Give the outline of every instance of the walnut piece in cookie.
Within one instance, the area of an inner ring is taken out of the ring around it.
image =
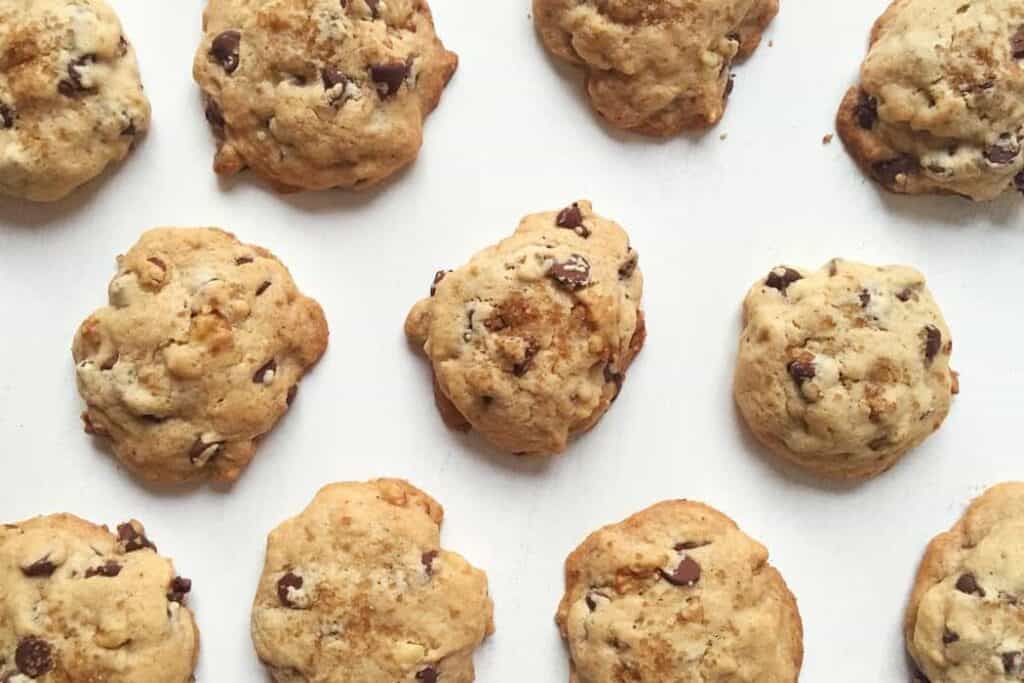
[[[904,628],[907,649],[923,676],[932,683],[1001,683],[1024,678],[1024,622],[1020,617],[1021,601],[1024,597],[1024,493],[1024,482],[1011,482],[994,486],[972,502],[962,517],[950,531],[938,535],[929,544],[918,571],[905,617]]]
[[[199,647],[199,633],[191,610],[186,605],[192,581],[177,575],[171,561],[159,555],[140,523],[135,520],[119,525],[116,534],[69,514],[57,514],[0,526],[0,624],[0,681],[11,683],[101,681],[113,683],[187,683],[193,679]]]
[[[652,136],[670,136],[685,130],[711,127],[721,119],[734,85],[731,69],[734,63],[753,54],[764,30],[778,12],[779,0],[697,0],[685,3],[654,0],[533,0],[533,21],[546,48],[556,56],[586,69],[586,88],[594,109],[613,126]]]
[[[489,595],[486,575],[457,554],[440,548],[440,533],[444,510],[433,498],[402,480],[381,479],[362,483],[338,483],[324,487],[301,514],[284,522],[269,534],[264,567],[252,610],[251,633],[257,654],[276,682],[365,683],[400,681],[411,683],[470,683],[474,680],[473,653],[493,630],[493,606]]]
[[[978,201],[991,200],[1011,189],[1024,190],[1024,59],[1024,7],[1016,0],[993,0],[967,3],[960,0],[896,0],[874,24],[869,51],[860,70],[860,84],[848,90],[837,113],[837,130],[851,155],[868,175],[886,189],[898,193],[918,194],[927,193],[956,194]]]
[[[457,429],[473,428],[499,449],[516,454],[549,454],[564,451],[570,437],[593,427],[620,393],[628,367],[642,347],[646,334],[641,302],[643,284],[636,251],[630,247],[627,234],[618,224],[594,214],[590,202],[579,201],[562,209],[526,216],[512,236],[476,254],[464,267],[435,275],[431,296],[417,303],[406,318],[405,331],[411,342],[422,348],[431,362],[435,380],[435,397],[446,424]]]
[[[42,202],[57,201],[102,173],[112,163],[122,160],[149,126],[150,105],[142,89],[136,57],[113,10],[102,0],[0,0],[0,115],[0,194]]]
[[[952,395],[958,392],[958,376],[949,366],[953,343],[949,330],[920,272],[905,266],[877,267],[836,259],[817,272],[787,267],[776,267],[750,289],[744,302],[744,328],[740,340],[733,394],[741,412],[757,439],[774,453],[815,474],[837,479],[865,479],[882,473],[941,426],[950,409]]]
[[[565,560],[565,590],[555,618],[571,657],[570,683],[600,683],[630,681],[639,683],[748,681],[753,682],[796,683],[803,659],[802,624],[797,605],[781,575],[768,562],[768,550],[742,532],[730,518],[701,503],[679,500],[661,502],[624,520],[595,531]]]
[[[203,94],[207,118],[219,143],[214,165],[216,173],[229,177],[248,167],[282,191],[371,187],[412,162],[421,148],[424,118],[437,106],[443,90],[457,67],[457,56],[445,49],[435,32],[431,12],[425,0],[260,0],[210,0],[203,16],[204,37],[195,56],[193,74]]]
[[[272,428],[294,400],[300,379],[325,351],[329,331],[320,305],[300,293],[285,266],[264,248],[240,243],[233,235],[215,228],[162,228],[146,232],[127,254],[118,258],[118,271],[108,287],[109,305],[94,312],[78,327],[73,346],[78,388],[88,408],[83,416],[87,432],[108,438],[118,459],[143,478],[165,482],[178,482],[206,477],[233,482],[253,457],[258,439]]]

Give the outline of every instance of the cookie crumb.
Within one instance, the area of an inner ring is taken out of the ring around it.
[[[829,145],[833,141],[834,135],[830,133],[829,134],[825,134],[822,139],[822,144],[825,145]]]

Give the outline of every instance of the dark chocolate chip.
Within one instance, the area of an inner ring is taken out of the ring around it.
[[[20,640],[15,651],[15,663],[19,671],[24,675],[30,678],[39,678],[53,669],[54,664],[51,646],[45,641],[39,638],[30,636]]]
[[[765,281],[766,286],[779,290],[780,292],[785,293],[790,285],[795,282],[804,278],[796,270],[786,267],[781,266],[772,270],[767,277]]]
[[[255,294],[257,297],[261,295],[270,287],[272,283],[268,280],[261,283],[261,285],[256,289]]]
[[[253,382],[257,384],[264,384],[268,378],[272,381],[277,369],[276,360],[272,359],[260,367],[253,375]]]
[[[122,567],[117,561],[109,560],[102,565],[86,569],[85,574],[86,579],[97,576],[111,578],[118,576]]]
[[[801,385],[805,382],[814,378],[816,374],[816,369],[813,361],[793,360],[787,366],[787,371],[797,384]]]
[[[960,638],[958,634],[946,628],[943,633],[942,638],[942,642],[947,645],[955,642],[959,640]]]
[[[177,576],[172,580],[166,597],[169,601],[181,604],[187,594],[191,591],[192,583],[190,579]]]
[[[595,611],[597,604],[591,593],[588,593],[585,597],[585,603],[591,612]]]
[[[254,259],[249,256],[238,257],[235,261],[236,265],[243,265],[253,263]]]
[[[871,294],[867,289],[863,289],[859,294],[859,297],[862,307],[865,308],[870,304],[871,298]]]
[[[205,118],[218,134],[222,133],[226,123],[221,109],[218,103],[212,99],[207,99],[205,110]]]
[[[147,548],[156,552],[157,548],[144,534],[140,532],[130,523],[124,523],[117,526],[118,539],[123,543],[126,552],[132,552]]]
[[[532,341],[527,341],[526,347],[523,360],[514,364],[513,367],[513,373],[516,377],[520,377],[526,374],[530,367],[534,358],[539,350],[536,344]]]
[[[217,36],[213,40],[209,54],[219,63],[228,74],[232,73],[239,67],[239,54],[241,37],[241,33],[236,30],[228,30],[221,33]]]
[[[298,385],[292,385],[288,390],[286,397],[286,403],[289,407],[293,403],[298,391]]]
[[[56,565],[49,561],[49,554],[47,556],[36,561],[27,567],[22,567],[21,571],[24,576],[32,578],[49,577],[56,571]]]
[[[13,127],[15,122],[16,116],[15,110],[11,107],[3,103],[0,103],[0,129],[8,129]]]
[[[371,66],[371,78],[377,85],[378,92],[382,98],[387,98],[392,96],[398,91],[408,75],[409,71],[409,64],[402,62],[394,62],[386,64]]]
[[[329,98],[331,104],[335,104],[341,100],[344,96],[345,89],[349,80],[340,70],[333,66],[326,66],[321,73],[321,78],[325,91],[331,90],[337,86],[342,86],[341,91]]]
[[[301,589],[304,583],[303,578],[291,572],[287,572],[277,581],[277,595],[282,605],[289,607],[295,607],[295,604],[290,601],[289,594],[289,590],[294,589]]]
[[[924,327],[925,339],[925,349],[924,351],[926,363],[930,364],[941,349],[942,341],[942,336],[939,329],[932,325],[928,325]]]
[[[76,97],[88,93],[95,92],[95,89],[85,87],[82,81],[82,76],[80,69],[86,65],[95,63],[97,57],[93,54],[88,54],[72,60],[67,67],[68,78],[61,80],[58,84],[58,91],[63,95],[67,97]]]
[[[194,465],[199,464],[204,465],[211,460],[220,454],[224,446],[224,442],[214,442],[206,443],[199,435],[194,443],[189,452],[189,460]]]
[[[1011,53],[1014,59],[1024,59],[1024,26],[1020,26],[1010,38]]]
[[[428,576],[433,576],[433,563],[440,553],[436,550],[432,550],[423,553],[421,557],[421,562]]]
[[[556,223],[558,227],[572,230],[585,239],[590,236],[591,232],[583,223],[583,217],[577,203],[560,211],[557,216]]]
[[[685,542],[678,543],[673,547],[677,551],[683,551],[690,550],[710,545],[710,542],[687,541]]]
[[[417,681],[422,681],[422,683],[437,683],[439,677],[438,673],[434,667],[428,666],[417,673],[415,677]]]
[[[1018,651],[1004,652],[1001,655],[1004,671],[1008,674],[1015,676],[1021,674],[1024,669],[1024,652]]]
[[[877,104],[877,100],[873,97],[861,92],[860,99],[854,110],[854,115],[861,129],[870,130],[878,120]]]
[[[1004,134],[992,145],[984,152],[985,158],[991,163],[997,165],[1007,165],[1013,163],[1020,153],[1020,146],[1012,136]]]
[[[435,273],[430,290],[430,296],[432,297],[436,294],[436,289],[439,284],[445,277],[450,271],[444,270],[440,270]]]
[[[972,573],[965,573],[959,577],[955,585],[956,589],[962,593],[975,595],[979,597],[985,597],[985,591],[978,584],[975,577]]]
[[[886,186],[892,186],[896,185],[900,176],[904,177],[916,174],[920,171],[920,166],[919,162],[916,158],[909,155],[901,155],[901,156],[888,160],[877,162],[872,166],[872,173],[876,180]]]
[[[564,262],[556,262],[548,269],[547,276],[563,287],[570,290],[577,290],[590,285],[590,263],[582,256],[574,253]]]
[[[693,586],[699,581],[701,574],[701,568],[699,564],[689,556],[684,556],[681,560],[676,568],[671,573],[667,572],[662,569],[658,570],[663,579],[676,586]]]

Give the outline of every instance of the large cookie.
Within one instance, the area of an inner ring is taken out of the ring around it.
[[[744,329],[740,341],[734,387],[736,403],[756,437],[773,452],[813,473],[831,478],[864,479],[885,471],[939,427],[949,412],[952,394],[958,391],[957,374],[948,368],[953,341],[941,313],[918,270],[902,266],[876,267],[835,259],[817,272],[778,266],[750,289],[744,302]]]
[[[473,652],[494,629],[486,575],[455,553],[440,548],[441,506],[426,494],[402,480],[382,479],[363,483],[341,483],[324,486],[304,512],[278,526],[268,537],[266,561],[253,606],[251,629],[256,652],[277,683],[469,683],[474,680]]]
[[[68,514],[57,514],[0,526],[0,682],[14,683],[190,683],[199,649],[199,634],[192,613],[184,604],[192,582],[176,575],[171,560],[161,557],[136,520],[118,526],[116,536],[106,529]]]
[[[413,161],[421,147],[424,117],[434,109],[458,62],[455,54],[446,50],[435,34],[431,13],[425,0],[210,0],[204,15],[204,37],[194,60],[194,75],[205,96],[207,118],[219,141],[214,167],[217,173],[230,176],[248,167],[284,191],[299,189],[362,188],[372,186]]]
[[[661,502],[619,523],[607,526],[590,535],[565,561],[565,592],[555,618],[571,655],[570,683],[609,683],[619,681],[645,683],[796,683],[803,660],[802,625],[796,602],[779,573],[768,562],[768,550],[741,532],[731,519],[704,504],[681,500]]]
[[[125,38],[117,16],[104,0],[0,0],[0,194],[40,201],[56,201],[103,172],[108,165],[125,158],[136,138],[149,127],[150,107],[142,89],[135,53]]]
[[[287,269],[268,250],[239,242],[233,235],[214,228],[165,228],[147,231],[126,255],[118,257],[118,271],[108,287],[109,305],[94,312],[79,327],[73,345],[79,391],[88,406],[83,416],[87,432],[108,438],[118,458],[145,479],[174,482],[207,476],[226,481],[235,480],[254,455],[257,439],[270,430],[292,402],[300,379],[325,351],[328,333],[321,306],[299,292]]]
[[[642,281],[637,254],[620,226],[593,213],[590,203],[583,200],[560,211],[533,214],[523,219],[513,236],[476,254],[466,265],[452,272],[438,272],[430,296],[415,305],[404,324],[408,337],[424,350],[433,365],[436,401],[446,422],[456,429],[474,428],[501,450],[519,454],[547,454],[564,451],[569,438],[594,426],[618,395],[630,363],[642,347],[646,333],[641,308]]]
[[[976,200],[989,200],[1012,188],[1024,189],[1024,65],[1024,6],[1017,0],[987,0],[981,3],[958,0],[895,0],[877,21],[872,32],[870,50],[861,68],[860,85],[848,90],[837,115],[837,130],[857,163],[887,190],[900,193],[954,193]]]
[[[963,516],[951,530],[934,538],[929,545],[917,574],[904,625],[908,650],[922,673],[932,683],[999,683],[1024,680],[1024,626],[1020,605],[1024,592],[1024,483],[1014,482],[992,487],[972,503]]]
[[[720,120],[733,87],[732,64],[751,55],[758,46],[763,31],[778,12],[778,0],[538,0],[533,0],[533,20],[546,47],[556,56],[586,69],[586,88],[594,109],[614,126],[653,136],[669,136],[685,130],[710,127]]]

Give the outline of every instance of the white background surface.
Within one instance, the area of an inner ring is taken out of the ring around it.
[[[447,513],[442,542],[489,573],[498,633],[478,652],[478,680],[487,683],[567,681],[567,657],[552,619],[561,591],[563,558],[591,531],[668,497],[703,500],[726,512],[768,549],[799,601],[805,627],[804,682],[907,681],[899,624],[913,574],[926,541],[955,521],[966,501],[989,484],[1022,476],[1019,451],[1022,320],[1020,298],[1024,245],[1019,196],[980,207],[956,198],[899,198],[881,194],[858,173],[838,141],[822,146],[841,95],[854,79],[869,28],[886,1],[831,2],[787,0],[754,58],[736,70],[736,87],[723,122],[708,134],[655,142],[603,128],[582,97],[580,73],[550,62],[534,36],[526,0],[432,0],[439,35],[461,56],[460,68],[428,125],[420,161],[378,192],[356,195],[339,191],[278,197],[249,175],[220,186],[210,169],[214,149],[191,76],[192,53],[200,38],[200,1],[114,3],[137,50],[154,113],[153,131],[122,167],[60,204],[40,207],[0,199],[0,451],[3,461],[2,522],[63,510],[109,525],[135,515],[195,587],[190,600],[202,630],[200,683],[266,681],[248,639],[249,609],[269,529],[303,508],[321,484],[383,476],[404,476],[442,501]],[[160,225],[219,225],[274,251],[327,312],[332,336],[325,360],[304,381],[292,411],[260,446],[256,460],[233,489],[155,490],[130,477],[82,431],[69,347],[77,324],[104,301],[116,254],[126,251],[144,228]],[[495,453],[478,439],[447,432],[434,409],[426,362],[408,347],[401,332],[405,312],[427,291],[435,269],[461,265],[473,252],[509,234],[523,214],[560,207],[577,198],[592,198],[597,211],[624,224],[641,256],[649,336],[620,398],[598,427],[557,458],[525,460]],[[836,255],[871,262],[911,263],[924,271],[955,335],[954,367],[962,372],[960,395],[944,428],[888,474],[860,486],[824,485],[771,462],[739,422],[729,393],[741,300],[748,286],[780,261],[814,268]]]

